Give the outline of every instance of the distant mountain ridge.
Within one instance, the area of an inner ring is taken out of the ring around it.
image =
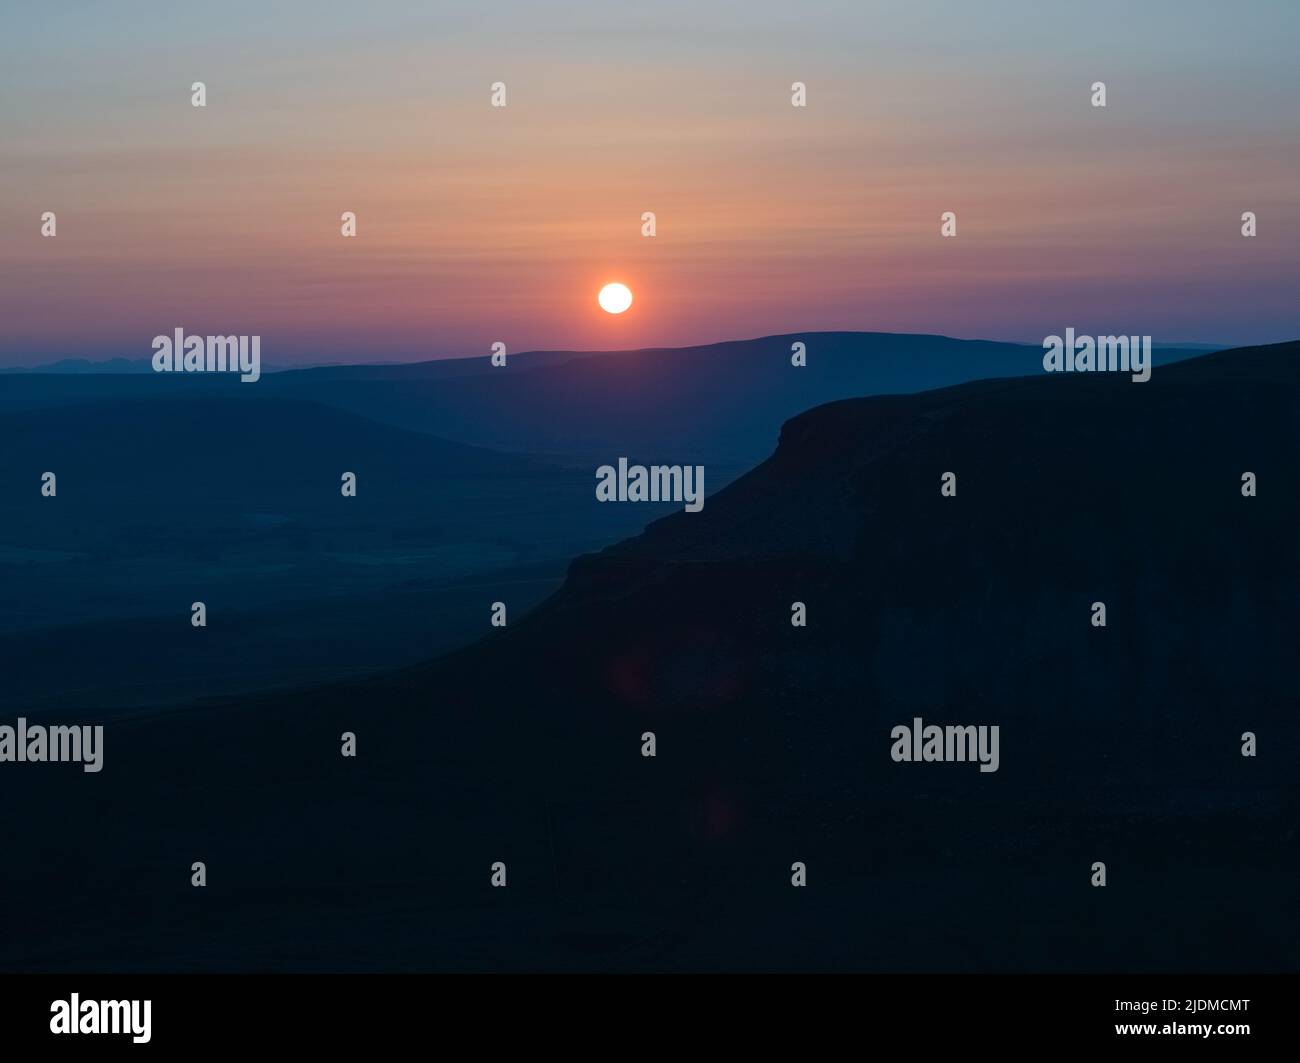
[[[124,357],[115,357],[102,360],[94,360],[83,358],[62,359],[36,366],[0,367],[0,374],[78,374],[107,375],[147,373],[153,371],[150,359],[128,359]]]
[[[599,352],[554,351],[510,354],[505,367],[494,367],[487,356],[403,365],[326,367],[270,373],[249,385],[228,374],[10,374],[0,390],[0,411],[84,402],[174,398],[181,395],[279,396],[338,408],[386,424],[496,450],[567,455],[600,464],[621,456],[746,468],[769,454],[781,422],[805,409],[837,398],[894,391],[911,392],[964,380],[1041,373],[1041,351],[1034,347],[931,336],[815,332],[688,347]],[[793,344],[806,346],[807,366],[791,365]],[[1184,356],[1191,352],[1160,352],[1156,363]]]
[[[376,370],[320,370],[278,374],[266,382],[268,390],[288,392],[419,431],[431,431],[463,442],[512,451],[578,454],[601,461],[640,454],[657,461],[726,462],[747,467],[769,454],[783,420],[832,399],[893,392],[913,392],[974,379],[1042,374],[1042,348],[932,336],[817,331],[683,348],[656,348],[616,352],[553,352],[512,356],[504,368],[493,368],[486,356],[452,365],[433,363]],[[807,366],[791,365],[794,343],[806,346]],[[1193,352],[1159,351],[1155,364],[1167,364]]]
[[[265,365],[264,372],[308,373],[318,377],[389,379],[405,379],[422,376],[434,378],[476,374],[485,370],[484,355],[455,355],[442,358],[360,363],[337,361],[299,365]],[[153,372],[150,359],[116,356],[108,359],[66,358],[39,365],[0,367],[0,374],[101,374],[144,373]],[[660,351],[702,349],[696,346],[585,350],[528,350],[509,356],[532,369],[582,358]],[[1191,342],[1158,342],[1153,345],[1159,350],[1205,353],[1230,348],[1230,344]],[[816,332],[782,334],[774,338],[824,335]],[[709,345],[715,347],[738,343],[755,343],[756,339],[725,342]],[[865,332],[855,335],[926,335]],[[949,340],[953,338],[935,335],[928,338]],[[1004,341],[957,341],[962,342],[1008,342]]]

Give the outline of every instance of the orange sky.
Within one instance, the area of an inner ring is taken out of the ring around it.
[[[266,364],[483,354],[499,339],[511,348],[677,345],[795,330],[854,328],[1031,340],[1072,325],[1082,331],[1150,333],[1160,340],[1241,342],[1294,337],[1297,136],[1294,69],[1277,35],[1297,20],[1285,7],[1241,25],[1184,5],[1175,29],[1153,9],[1127,18],[1131,37],[1102,36],[1097,15],[997,19],[998,4],[978,19],[955,3],[936,21],[888,4],[871,19],[853,5],[813,5],[797,18],[775,3],[709,11],[669,3],[635,16],[572,3],[569,21],[510,3],[495,14],[432,14],[416,5],[379,5],[365,23],[329,8],[312,21],[238,4],[241,20],[186,11],[132,25],[132,11],[85,10],[76,22],[30,25],[0,48],[6,157],[0,176],[1,364],[28,364],[58,355],[147,357],[151,336],[174,329],[262,334]],[[623,280],[637,293],[633,309],[616,319],[598,310],[594,294],[606,280]],[[1108,108],[1089,107],[1088,85],[1108,78]],[[190,107],[189,84],[206,78],[209,107]],[[339,237],[341,211],[358,212],[358,238]],[[809,107],[790,107],[789,84],[808,82]],[[1239,215],[1256,210],[1261,234],[1242,239]],[[58,237],[40,238],[41,211],[57,211]],[[939,238],[943,210],[958,213],[958,237]],[[489,85],[506,81],[508,107],[490,107]],[[658,235],[639,235],[644,210],[657,212]]]

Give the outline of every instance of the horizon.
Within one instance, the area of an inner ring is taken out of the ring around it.
[[[914,332],[883,332],[875,330],[837,329],[833,330],[807,330],[723,339],[700,343],[621,348],[587,348],[563,347],[531,349],[511,352],[510,357],[553,354],[606,355],[632,354],[649,351],[683,351],[718,346],[758,343],[775,340],[833,335],[878,336],[945,339],[960,343],[990,343],[1041,349],[1042,341],[1007,340]],[[470,361],[485,355],[471,353],[451,353],[433,357],[414,356],[407,359],[315,361],[287,364],[264,363],[262,373],[278,373],[321,368],[365,368],[409,366],[442,361]],[[40,364],[0,364],[0,373],[40,373],[58,366],[82,364],[92,366],[122,363],[143,367],[149,365],[150,358],[116,354],[96,358],[79,355],[52,358]],[[1215,352],[1299,341],[1298,337],[1258,343],[1223,343],[1196,341],[1153,341],[1153,349]]]
[[[1276,2],[1257,6],[1248,22],[1210,7],[1164,2],[1134,10],[1116,2],[1026,15],[1023,5],[858,8],[831,3],[795,13],[770,0],[733,14],[670,1],[632,19],[587,2],[543,12],[516,0],[485,10],[423,10],[399,3],[372,4],[363,21],[335,6],[266,8],[246,2],[158,15],[144,4],[41,11],[0,40],[0,91],[11,104],[0,123],[7,159],[1,199],[1,367],[33,367],[64,359],[148,358],[151,337],[180,325],[193,332],[260,334],[269,365],[403,363],[508,351],[646,349],[705,345],[750,336],[864,329],[1032,343],[1068,325],[1096,334],[1144,332],[1160,345],[1282,342],[1296,335],[1292,294],[1300,275],[1290,236],[1300,221],[1292,176],[1300,163],[1300,131],[1285,86],[1300,87],[1289,45],[1300,28],[1300,9]],[[621,279],[636,296],[625,315],[600,312],[595,290]],[[1106,107],[1088,105],[1093,81],[1108,83]],[[1241,212],[1258,214],[1258,235],[1242,239]],[[940,237],[942,212],[957,214],[957,236]],[[357,236],[341,237],[343,211],[356,212]],[[807,84],[807,107],[790,106],[795,81]],[[57,214],[57,236],[41,236],[44,211]],[[493,108],[489,89],[505,83],[508,106]],[[191,105],[194,82],[205,82],[205,107]],[[644,211],[656,213],[656,234],[642,236]]]

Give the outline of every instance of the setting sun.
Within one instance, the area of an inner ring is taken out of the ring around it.
[[[604,286],[598,294],[598,302],[602,309],[611,314],[621,314],[629,308],[632,302],[632,293],[626,285],[619,283],[611,283]]]

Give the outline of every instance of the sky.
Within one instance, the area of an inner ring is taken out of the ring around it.
[[[35,365],[61,358],[150,357],[152,336],[174,332],[260,335],[265,366],[486,355],[499,340],[511,351],[678,346],[786,332],[855,329],[1039,342],[1048,334],[1150,334],[1157,342],[1252,343],[1297,338],[1300,135],[1300,5],[1291,0],[936,2],[573,2],[226,2],[211,4],[67,2],[0,6],[0,365]],[[605,315],[594,296],[607,280],[629,284],[636,300],[624,316]],[[341,212],[357,213],[357,237],[340,236]],[[1258,236],[1242,238],[1241,213],[1256,212]],[[940,237],[942,212],[956,212],[957,236]],[[41,237],[42,212],[56,212],[57,237]],[[791,107],[792,82],[807,84],[807,107]],[[1091,106],[1092,82],[1106,82],[1107,107]],[[191,106],[192,82],[206,83],[207,107]],[[492,83],[505,82],[507,107],[491,107]],[[656,212],[656,236],[642,236],[642,212]]]

